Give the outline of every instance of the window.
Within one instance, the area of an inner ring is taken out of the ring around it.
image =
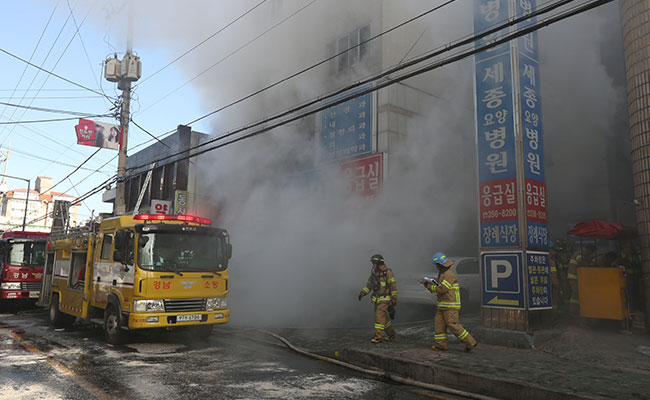
[[[475,274],[479,274],[479,264],[477,259],[469,259],[460,261],[456,269],[457,274],[462,275]]]
[[[103,240],[102,243],[101,254],[100,258],[104,260],[108,260],[112,258],[110,254],[113,235],[111,234],[104,234]]]
[[[72,256],[70,260],[70,266],[69,287],[76,289],[83,289],[84,285],[86,264],[86,253],[72,253]]]
[[[344,53],[339,55],[336,60],[336,72],[341,73],[364,59],[364,57],[368,52],[368,43],[363,43],[370,38],[370,26],[367,25],[361,28],[356,29],[350,33],[336,40],[335,42],[328,45],[328,52],[335,54]]]

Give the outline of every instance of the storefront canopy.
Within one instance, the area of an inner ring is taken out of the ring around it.
[[[571,235],[596,239],[606,239],[610,240],[623,239],[629,239],[636,236],[636,230],[630,227],[626,227],[618,223],[607,222],[603,221],[589,221],[577,223],[567,232]]]

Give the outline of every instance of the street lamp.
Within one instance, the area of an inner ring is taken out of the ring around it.
[[[2,174],[0,174],[0,176],[1,176],[13,179],[17,179],[25,181],[28,183],[27,191],[27,195],[25,204],[25,208],[23,221],[22,230],[25,231],[28,205],[30,190],[30,180],[28,179],[13,176]]]

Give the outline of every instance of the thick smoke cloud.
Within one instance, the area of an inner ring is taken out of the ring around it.
[[[394,117],[400,133],[390,137],[387,182],[381,195],[371,201],[351,196],[337,168],[324,169],[315,164],[317,118],[309,117],[249,140],[200,156],[200,201],[213,205],[217,219],[231,234],[235,251],[230,270],[232,321],[253,324],[340,324],[371,319],[369,305],[356,303],[356,295],[370,272],[369,256],[379,251],[399,278],[411,271],[431,271],[430,254],[439,250],[458,255],[477,255],[477,195],[472,60],[466,60],[379,92],[378,99],[400,99],[409,104],[408,117]],[[604,44],[615,42],[617,5],[612,5],[540,32],[546,155],[552,232],[563,232],[571,221],[612,215],[611,185],[629,172],[625,157],[614,172],[605,161],[611,157],[609,142],[620,144],[625,133],[621,117],[622,91],[618,55],[602,51]],[[373,34],[402,22],[431,6],[416,2],[320,1],[311,5],[254,44],[237,53],[192,83],[209,111],[282,78],[329,55],[327,45],[364,24],[371,24]],[[331,75],[331,63],[214,117],[211,134],[220,134],[326,92],[385,67],[471,33],[471,11],[465,2],[453,6],[386,37],[370,51],[372,62],[356,68],[355,74]],[[256,2],[193,2],[191,9],[177,2],[139,2],[133,3],[136,20],[134,48],[145,46],[169,51],[170,58],[195,44],[252,6]],[[177,65],[189,79],[309,2],[273,0]],[[125,3],[113,2],[105,6],[105,26],[116,24]]]

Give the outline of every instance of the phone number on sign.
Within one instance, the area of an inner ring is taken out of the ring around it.
[[[516,208],[512,208],[508,209],[496,210],[491,210],[485,211],[481,213],[483,219],[488,219],[503,218],[516,217],[517,213],[517,212]]]

